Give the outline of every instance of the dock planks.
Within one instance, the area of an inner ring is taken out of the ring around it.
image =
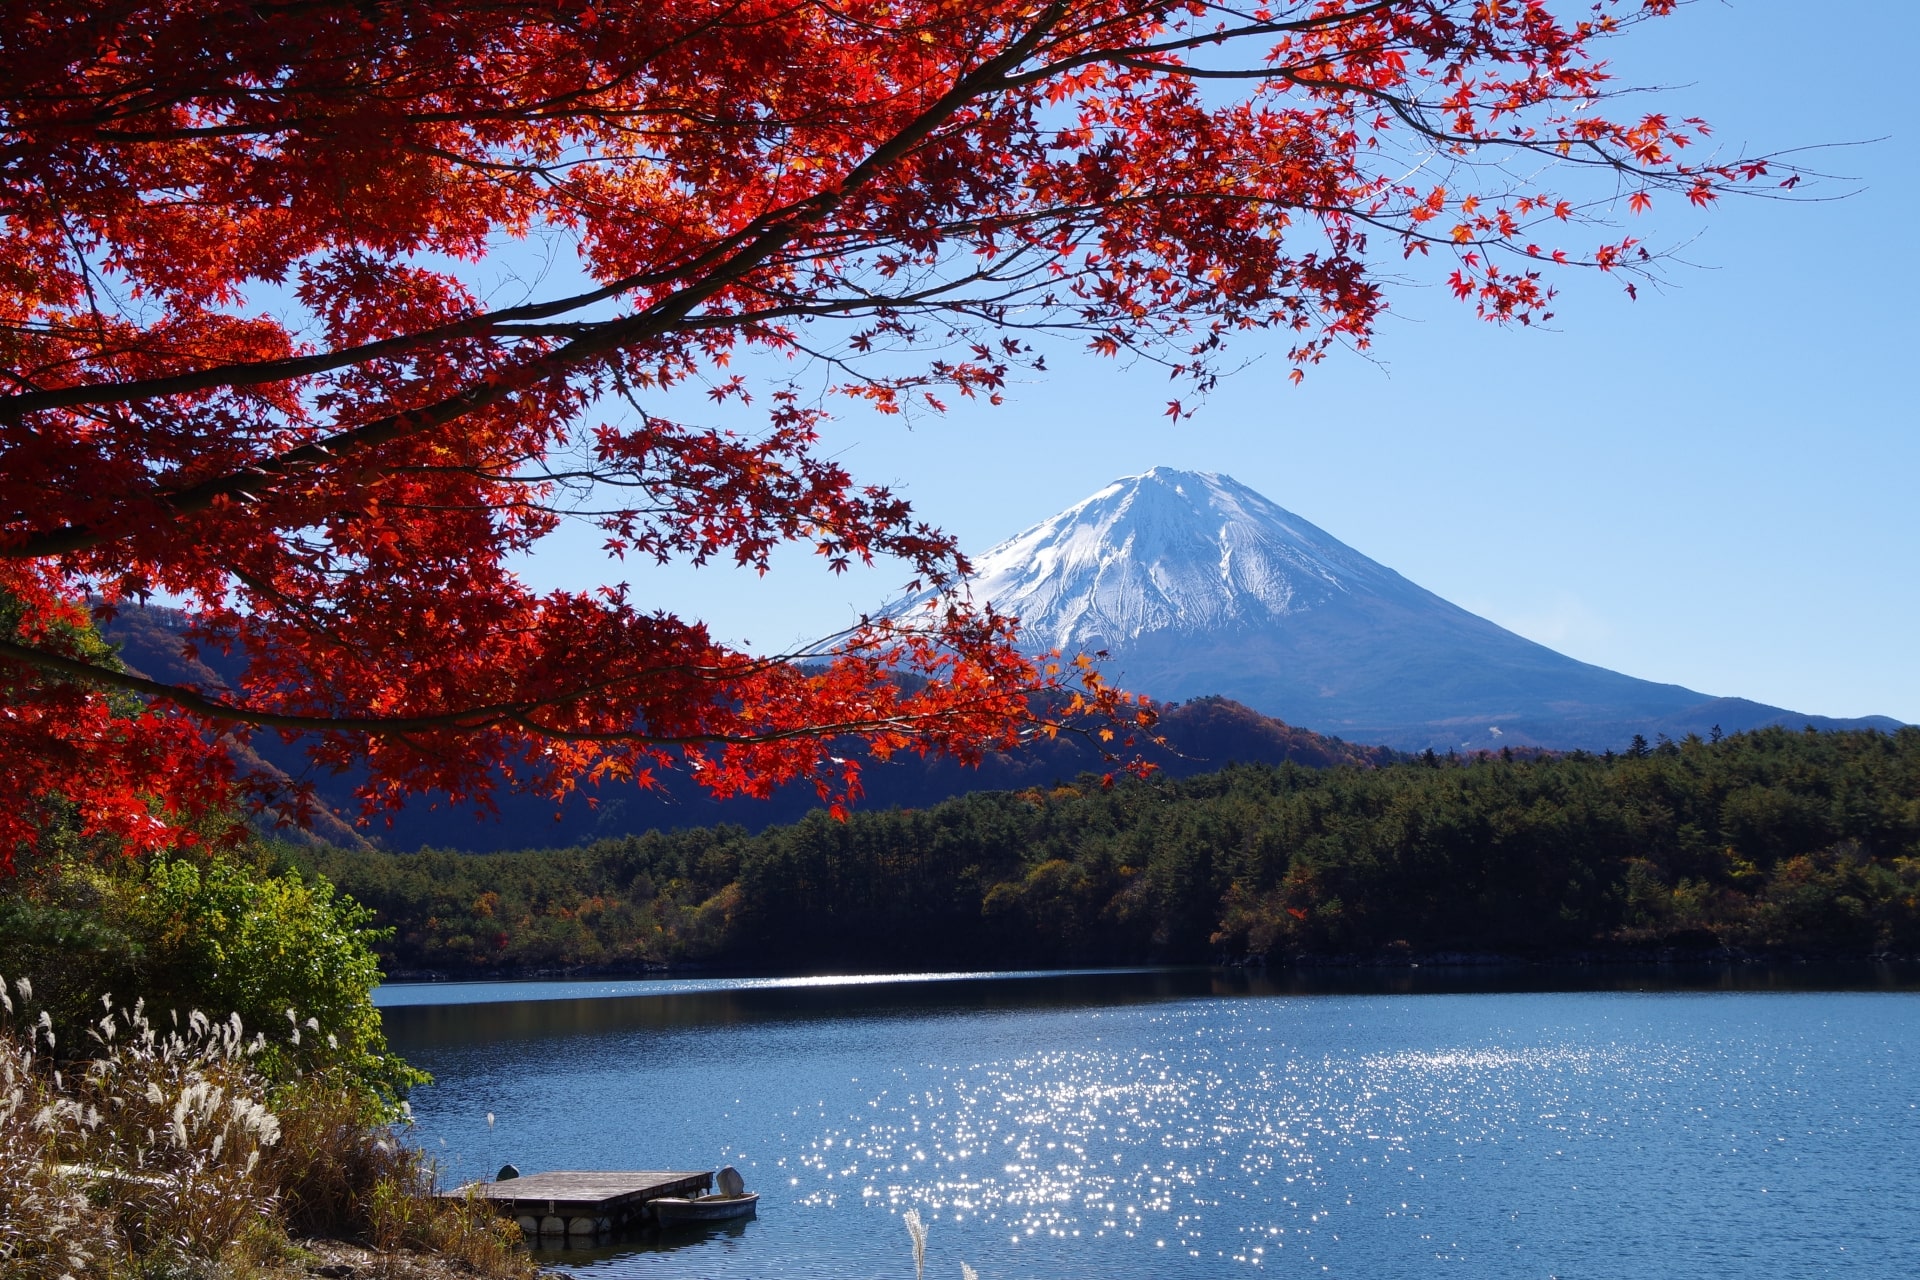
[[[714,1175],[710,1171],[551,1171],[498,1182],[473,1183],[443,1194],[455,1197],[471,1196],[489,1201],[500,1213],[515,1217],[528,1237],[600,1238],[625,1228],[652,1220],[647,1203],[664,1196],[696,1196],[710,1189]]]

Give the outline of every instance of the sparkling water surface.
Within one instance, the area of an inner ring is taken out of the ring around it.
[[[957,1280],[964,1261],[986,1280],[1091,1276],[1682,1277],[1920,1276],[1920,995],[1910,990],[1453,991],[1443,978],[1352,981],[1426,991],[1310,994],[1237,973],[1134,971],[1064,975],[941,975],[942,981],[622,983],[605,995],[546,992],[515,1000],[522,986],[382,989],[393,1044],[438,1080],[415,1094],[416,1135],[454,1179],[496,1169],[739,1167],[761,1198],[758,1218],[719,1231],[652,1235],[604,1249],[544,1255],[559,1268],[593,1277],[907,1277],[913,1261],[900,1213],[916,1207],[928,1223],[927,1275]]]

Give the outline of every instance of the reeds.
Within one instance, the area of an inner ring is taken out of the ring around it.
[[[921,1280],[924,1274],[927,1229],[922,1218],[917,1209],[909,1207],[903,1215],[903,1222],[911,1238],[916,1275],[916,1280]]]
[[[90,1030],[96,1056],[82,1062],[60,1061],[51,1019],[43,1014],[22,1033],[11,1025],[0,1055],[0,1146],[6,1150],[0,1184],[0,1261],[10,1275],[62,1277],[114,1271],[117,1263],[143,1258],[146,1273],[194,1273],[270,1212],[276,1195],[261,1158],[280,1139],[280,1123],[267,1106],[263,1082],[246,1064],[263,1042],[247,1039],[237,1017],[218,1024],[195,1012],[182,1024],[157,1029],[140,1005],[121,1011],[103,997],[103,1014]],[[13,987],[23,1005],[31,1004],[31,984],[22,979]],[[0,1004],[11,1024],[15,1000],[0,988]]]
[[[917,1208],[908,1208],[901,1217],[910,1237],[917,1280],[923,1280],[924,1274],[928,1229]],[[962,1280],[980,1280],[977,1271],[966,1262],[960,1262]]]
[[[217,1022],[197,1012],[156,1021],[139,1003],[125,1011],[104,996],[89,1055],[61,1054],[49,1016],[31,1017],[32,987],[24,978],[9,988],[0,979],[0,1274],[11,1280],[81,1280],[92,1277],[179,1280],[258,1272],[258,1262],[288,1251],[288,1232],[360,1241],[377,1249],[429,1252],[456,1258],[484,1276],[530,1276],[535,1268],[516,1246],[519,1229],[480,1204],[434,1198],[432,1168],[421,1153],[399,1141],[366,1091],[327,1076],[292,1084],[270,1103],[269,1082],[255,1066],[266,1040],[247,1035],[237,1016]]]
[[[67,1120],[34,1069],[34,1043],[9,1036],[0,1041],[0,1272],[24,1280],[52,1280],[84,1273],[98,1246],[97,1213],[86,1198],[79,1180],[62,1168],[55,1139]]]

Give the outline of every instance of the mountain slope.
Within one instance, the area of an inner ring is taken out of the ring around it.
[[[1164,699],[1221,694],[1275,717],[1353,740],[1412,750],[1533,745],[1597,750],[1622,747],[1636,734],[1734,731],[1773,724],[1897,728],[1890,719],[1834,720],[1638,679],[1569,658],[1452,605],[1227,476],[1157,468],[1122,480],[977,557],[973,594],[1020,618],[1034,650],[1108,651],[1110,676],[1123,686]]]

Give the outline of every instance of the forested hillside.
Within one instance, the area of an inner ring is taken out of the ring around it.
[[[1101,786],[1090,774],[1071,785],[969,795],[925,809],[862,813],[841,824],[820,815],[755,834],[730,826],[619,839],[568,850],[487,855],[316,850],[296,852],[397,930],[385,953],[392,968],[473,976],[542,967],[696,961],[771,968],[995,966],[1462,952],[1547,956],[1661,946],[1857,956],[1920,953],[1920,728],[1895,733],[1762,731],[1711,742],[1693,738],[1619,756],[1424,758],[1382,767],[1239,766],[1186,780]]]

